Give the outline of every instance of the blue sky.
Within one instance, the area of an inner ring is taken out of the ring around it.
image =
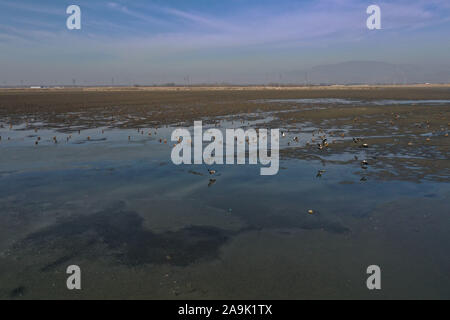
[[[74,78],[81,84],[110,84],[113,77],[116,84],[183,82],[188,74],[192,82],[228,82],[251,83],[275,81],[283,74],[317,65],[356,60],[373,60],[397,63],[426,64],[450,64],[450,0],[400,0],[378,1],[352,0],[166,0],[105,1],[66,0],[0,0],[0,84],[18,84],[22,80],[27,84],[42,84],[71,83]],[[371,4],[379,4],[382,14],[382,30],[369,31],[366,27],[366,7]],[[80,5],[82,12],[82,30],[66,30],[66,7],[72,4]]]

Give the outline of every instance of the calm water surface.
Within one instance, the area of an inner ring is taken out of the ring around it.
[[[0,298],[189,298],[267,298],[271,299],[348,298],[450,298],[450,183],[426,181],[417,182],[361,180],[361,166],[324,163],[318,160],[280,160],[280,172],[275,176],[259,176],[260,165],[211,166],[218,172],[211,176],[206,165],[173,165],[170,159],[172,128],[145,128],[142,133],[136,130],[99,128],[64,133],[50,129],[35,131],[22,126],[2,125],[0,148]],[[82,292],[73,292],[66,289],[66,267],[73,263],[82,268]],[[374,263],[382,269],[382,291],[374,292],[366,289],[366,268]],[[219,124],[222,129],[242,125],[224,120]],[[302,133],[300,141],[310,140],[310,133]],[[338,159],[353,158],[354,154],[340,154]],[[318,170],[326,170],[321,177],[317,177]]]

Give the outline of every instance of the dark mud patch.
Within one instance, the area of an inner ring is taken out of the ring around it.
[[[131,267],[149,264],[160,265],[166,264],[183,267],[200,262],[218,259],[220,255],[220,249],[234,236],[251,230],[274,229],[284,229],[321,230],[337,234],[347,234],[351,230],[339,221],[326,216],[317,211],[313,216],[306,213],[294,213],[290,210],[282,210],[282,212],[265,212],[261,207],[258,215],[250,214],[258,208],[249,208],[235,213],[247,222],[245,227],[237,231],[226,230],[216,227],[204,225],[192,225],[173,231],[155,233],[145,227],[143,217],[134,211],[127,210],[124,203],[120,202],[113,206],[92,214],[80,215],[65,218],[50,226],[29,235],[23,240],[14,245],[14,250],[18,256],[36,255],[36,266],[43,272],[50,272],[80,261],[103,259]]]
[[[30,235],[17,246],[24,249],[43,252],[53,257],[55,252],[60,253],[60,257],[54,257],[52,261],[45,264],[40,270],[49,271],[80,256],[87,257],[111,256],[120,263],[131,266],[147,264],[169,264],[179,266],[186,266],[201,260],[216,259],[219,255],[219,249],[232,236],[232,232],[209,226],[190,226],[179,230],[156,234],[143,227],[143,218],[135,212],[125,210],[125,204],[121,203],[112,208],[106,209],[93,214],[74,217],[56,224]]]

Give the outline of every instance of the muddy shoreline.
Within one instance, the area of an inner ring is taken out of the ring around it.
[[[255,112],[284,110],[288,109],[289,105],[277,103],[265,104],[254,103],[255,100],[270,99],[331,98],[341,98],[365,100],[382,99],[410,99],[439,100],[450,99],[450,86],[433,87],[353,87],[334,89],[332,87],[300,89],[291,88],[267,89],[244,88],[240,89],[227,89],[177,88],[146,90],[135,90],[131,88],[102,90],[84,89],[40,90],[35,91],[28,89],[0,90],[0,117],[9,118],[13,122],[19,121],[24,117],[41,117],[51,121],[69,123],[77,120],[69,115],[63,119],[57,120],[60,113],[81,112],[93,118],[85,120],[87,126],[95,119],[105,118],[109,120],[130,115],[138,116],[143,118],[127,121],[127,125],[138,127],[147,123],[166,124],[182,121],[191,121],[204,117],[212,117]],[[334,114],[320,115],[324,120]]]
[[[136,89],[0,90],[0,185],[3,191],[0,198],[0,299],[58,298],[71,299],[74,293],[67,290],[65,268],[70,264],[80,265],[84,274],[82,298],[224,299],[245,298],[277,299],[310,298],[374,298],[365,286],[367,266],[376,263],[383,267],[383,290],[378,297],[421,298],[449,298],[449,242],[450,160],[450,87],[286,88],[200,88]],[[178,126],[188,126],[201,119],[206,127],[229,128],[279,128],[283,133],[280,138],[280,171],[276,176],[262,177],[255,166],[212,166],[216,173],[212,176],[207,165],[175,166],[170,159],[170,133]]]
[[[169,125],[176,126],[190,126],[196,120],[202,120],[207,123],[217,123],[224,118],[240,121],[244,128],[248,121],[262,119],[270,115],[273,119],[255,127],[279,128],[290,133],[287,140],[302,132],[301,125],[317,128],[317,132],[310,131],[314,137],[304,145],[290,140],[288,148],[283,148],[280,152],[281,159],[320,159],[323,163],[352,164],[358,167],[362,160],[367,160],[374,171],[361,170],[361,179],[366,179],[370,176],[384,180],[406,180],[418,182],[424,179],[445,182],[450,181],[450,168],[448,160],[450,152],[450,103],[438,105],[426,104],[395,104],[396,100],[450,100],[450,86],[396,86],[281,88],[248,87],[196,88],[84,88],[36,91],[28,89],[0,90],[0,121],[12,125],[26,124],[26,128],[38,130],[45,128],[68,134],[79,130],[102,127],[113,128],[156,128]],[[325,103],[318,105],[295,101],[299,99],[310,99],[325,98],[354,100],[355,104]],[[359,153],[363,144],[369,147],[364,150],[369,158],[361,159],[357,156],[343,160],[331,159],[336,155]],[[362,103],[379,100],[392,100],[390,105],[369,105]],[[319,136],[327,137],[329,145],[321,150],[318,146]],[[356,144],[351,140],[356,137],[360,139]]]

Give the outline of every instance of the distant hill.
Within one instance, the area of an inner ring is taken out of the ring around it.
[[[428,83],[450,83],[450,66],[423,66],[403,64],[392,64],[383,62],[371,61],[350,61],[342,63],[316,66],[309,69],[291,72],[285,75],[285,80],[294,83],[321,84],[405,84]]]

